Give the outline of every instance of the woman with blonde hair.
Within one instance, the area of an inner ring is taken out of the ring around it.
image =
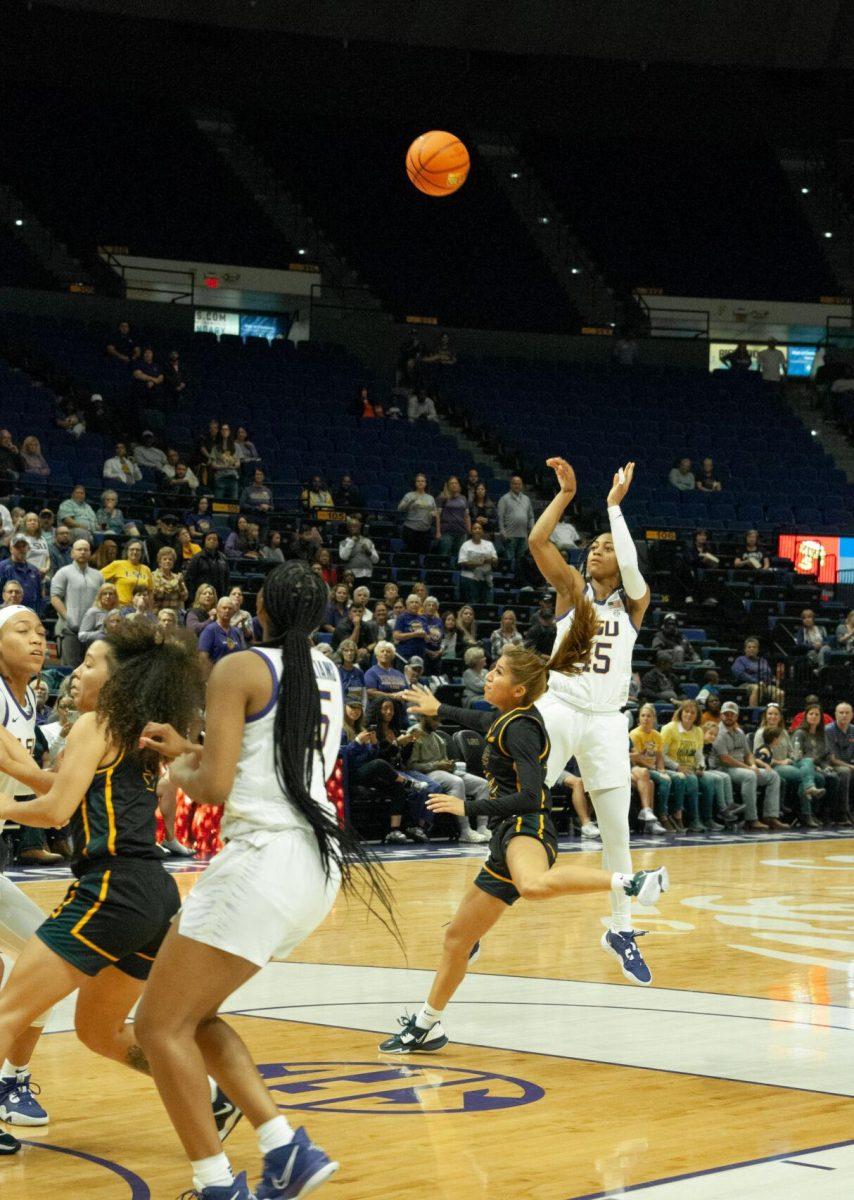
[[[44,478],[50,477],[51,469],[42,453],[39,439],[31,435],[24,438],[20,447],[20,454],[25,466],[25,470],[28,475],[34,475]]]
[[[485,800],[466,800],[435,793],[427,800],[429,810],[474,818],[487,814],[492,835],[489,857],[463,899],[446,932],[441,962],[426,1001],[417,1014],[399,1018],[400,1030],[379,1044],[383,1053],[438,1051],[449,1042],[440,1022],[446,1006],[461,983],[483,937],[518,898],[537,901],[575,893],[616,892],[653,905],[670,884],[665,867],[632,875],[557,863],[557,837],[550,810],[551,800],[544,776],[551,742],[536,702],[547,690],[547,663],[532,650],[508,646],[488,675],[485,697],[498,712],[498,716],[442,704],[425,688],[409,689],[405,695],[415,712],[478,730],[486,739],[485,762],[489,793]],[[599,622],[591,603],[580,598],[572,626],[548,667],[568,673],[584,669]]]
[[[185,624],[188,631],[198,638],[202,631],[216,619],[216,610],[217,598],[216,591],[210,583],[202,583],[197,589],[191,606],[187,612]]]
[[[188,591],[182,574],[174,571],[177,559],[175,550],[169,546],[164,546],[157,552],[157,565],[152,574],[152,595],[154,611],[159,612],[161,608],[167,607],[177,609],[183,608],[188,598]]]
[[[79,629],[78,638],[84,647],[96,640],[101,639],[104,635],[104,623],[109,613],[118,610],[118,593],[114,584],[109,582],[101,585],[96,596],[95,602],[83,615]]]
[[[458,656],[459,654],[459,641],[465,646],[475,645],[479,643],[475,613],[473,607],[469,604],[463,604],[458,610],[456,616],[456,627],[458,635]]]

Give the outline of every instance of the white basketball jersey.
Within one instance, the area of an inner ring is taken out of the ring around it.
[[[638,634],[626,610],[621,591],[614,592],[605,601],[596,601],[589,583],[584,594],[593,602],[599,616],[599,630],[594,640],[589,662],[581,674],[570,676],[551,671],[549,675],[549,691],[581,710],[592,712],[613,712],[623,708],[628,700],[633,649]],[[571,627],[575,610],[570,610],[556,622],[555,650]]]
[[[275,715],[280,686],[288,687],[282,680],[281,649],[256,648],[251,651],[261,656],[268,665],[273,682],[272,697],[263,711],[245,721],[241,750],[233,785],[225,806],[221,834],[226,840],[259,832],[279,832],[289,829],[311,830],[308,822],[289,801],[278,780],[275,765]],[[313,648],[311,655],[321,703],[322,754],[315,753],[310,791],[313,798],[334,816],[334,805],[328,800],[325,783],[332,773],[339,753],[343,721],[343,705],[340,675],[334,663]]]
[[[36,712],[36,701],[32,687],[27,686],[24,707],[20,705],[10,689],[5,679],[0,676],[0,723],[10,733],[32,754],[35,744]],[[18,796],[33,796],[33,790],[4,774],[0,773],[0,792]]]

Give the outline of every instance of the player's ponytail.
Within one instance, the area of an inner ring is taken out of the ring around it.
[[[576,605],[572,622],[569,630],[555,650],[549,664],[549,669],[567,675],[581,674],[590,657],[593,641],[598,630],[599,618],[593,605],[586,597],[581,597]]]
[[[274,723],[276,776],[289,801],[307,821],[316,839],[324,871],[329,879],[333,862],[338,868],[344,890],[359,890],[351,871],[354,864],[365,868],[370,882],[368,907],[375,895],[391,919],[383,922],[397,935],[392,909],[392,899],[380,864],[350,830],[342,828],[334,817],[310,795],[316,753],[322,756],[321,713],[319,693],[310,651],[309,635],[320,626],[329,595],[325,582],[303,562],[292,561],[273,569],[263,582],[262,597],[270,629],[265,645],[281,648],[282,670]]]

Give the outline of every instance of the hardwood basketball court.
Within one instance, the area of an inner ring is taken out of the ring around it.
[[[635,1192],[646,1200],[752,1200],[772,1191],[777,1197],[828,1200],[854,1195],[854,1109],[851,1058],[854,939],[854,840],[838,836],[782,836],[763,840],[689,841],[654,849],[649,839],[635,842],[636,866],[667,862],[673,885],[658,909],[640,911],[638,927],[650,931],[640,944],[655,975],[651,989],[624,983],[617,964],[600,949],[602,899],[572,898],[539,906],[518,902],[485,941],[481,956],[445,1017],[451,1044],[440,1054],[397,1058],[378,1054],[377,1042],[424,999],[445,925],[484,856],[481,849],[415,852],[390,860],[407,960],[379,922],[344,901],[288,963],[274,963],[226,1004],[292,1125],[306,1124],[313,1138],[342,1163],[339,1174],[318,1193],[333,1200],[518,1200],[592,1200]],[[45,1131],[14,1130],[28,1140],[20,1155],[0,1160],[0,1195],[14,1199],[173,1200],[190,1186],[188,1167],[151,1083],[86,1051],[75,1041],[71,1001],[58,1011],[33,1063],[52,1122]],[[251,1129],[241,1122],[227,1144],[233,1165],[257,1178],[259,1159]],[[26,875],[25,889],[47,911],[65,891],[61,872]],[[199,868],[179,871],[182,891],[193,887]]]

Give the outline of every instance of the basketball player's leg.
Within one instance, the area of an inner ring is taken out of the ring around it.
[[[399,1018],[400,1030],[382,1041],[378,1048],[382,1053],[395,1054],[436,1052],[449,1042],[441,1023],[445,1008],[464,979],[471,961],[480,941],[519,896],[511,881],[490,873],[484,868],[465,894],[445,934],[441,960],[426,1001],[415,1015]]]
[[[219,1007],[229,995],[259,971],[257,964],[181,935],[173,925],[156,959],[136,1017],[135,1033],[168,1114],[190,1160],[194,1163],[221,1154],[221,1143],[210,1105],[208,1071],[256,1127],[280,1115],[264,1086],[245,1043],[217,1016]]]
[[[605,871],[632,875],[629,831],[630,783],[627,779],[625,785],[591,790],[591,799],[595,810],[602,843],[602,864]],[[629,896],[613,891],[611,899],[612,927],[616,932],[632,930],[631,901]]]
[[[467,973],[471,951],[507,910],[507,904],[497,897],[486,893],[472,883],[445,933],[441,960],[428,996],[427,1005],[432,1009],[440,1012],[445,1008]]]
[[[28,1030],[44,1011],[85,983],[86,976],[51,950],[38,938],[32,938],[23,949],[0,994],[0,1060],[9,1060],[17,1040]]]
[[[522,898],[531,901],[549,900],[565,895],[598,892],[619,891],[628,898],[633,892],[633,877],[619,872],[615,874],[600,869],[561,865],[549,866],[549,857],[544,843],[534,836],[521,835],[512,838],[507,846],[506,859],[515,886]]]
[[[75,1029],[78,1039],[93,1052],[146,1074],[152,1074],[136,1040],[133,1027],[127,1024],[127,1018],[140,997],[145,985],[144,980],[135,978],[114,967],[108,967],[94,977],[86,977],[79,990],[75,1014]]]

